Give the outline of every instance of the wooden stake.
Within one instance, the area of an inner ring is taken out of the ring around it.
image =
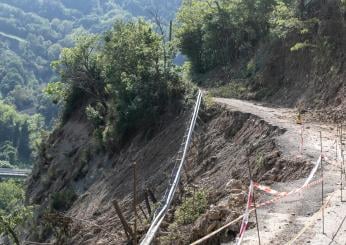
[[[149,222],[150,221],[144,210],[140,204],[139,205],[138,204],[139,208],[141,211],[145,219]]]
[[[136,166],[136,162],[134,162],[133,165],[133,196],[134,194],[133,200],[134,218],[134,235],[133,239],[134,245],[137,245],[137,207],[137,182],[136,184],[137,179]]]
[[[122,213],[119,205],[117,201],[118,200],[113,200],[113,202],[112,202],[118,216],[121,222],[124,229],[126,235],[129,240],[130,240],[130,236],[133,237],[133,232],[131,228],[126,221]]]
[[[343,174],[342,170],[343,168],[343,164],[341,160],[340,161],[340,192],[341,202],[343,202]],[[342,152],[341,144],[341,136],[340,132],[341,128],[338,124],[337,129],[337,141],[339,141],[340,143],[340,152]],[[338,142],[336,142],[336,159],[338,162]]]
[[[344,202],[343,197],[343,182],[344,166],[344,159],[343,142],[343,126],[341,123],[339,132],[340,134],[340,144],[341,160],[341,202]]]
[[[254,209],[255,213],[256,223],[258,237],[258,241],[259,245],[261,245],[260,234],[259,225],[257,211],[256,206],[256,202],[255,193],[253,190],[253,199],[255,210]],[[247,160],[248,169],[249,173],[250,183],[253,181],[252,178],[252,174],[249,160]]]
[[[320,142],[321,150],[320,148],[321,158],[321,171],[322,179],[321,190],[322,198],[321,196],[322,208],[322,233],[325,234],[325,229],[324,222],[325,224],[324,209],[324,179],[323,157],[323,153],[322,136],[322,131],[320,131]]]
[[[153,192],[149,189],[147,190],[150,198],[153,203],[156,204],[157,202],[157,200]]]
[[[145,199],[145,203],[149,216],[150,218],[152,213],[150,204],[148,195],[148,191],[146,190],[145,189],[144,195]]]

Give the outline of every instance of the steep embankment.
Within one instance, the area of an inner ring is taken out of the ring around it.
[[[261,241],[265,244],[301,244],[305,243],[318,244],[330,244],[332,238],[336,244],[343,244],[345,240],[345,234],[337,230],[344,227],[342,221],[344,217],[346,206],[340,202],[340,163],[341,153],[340,149],[341,145],[337,137],[340,137],[337,132],[337,128],[332,124],[325,124],[308,121],[304,123],[304,130],[302,131],[301,125],[295,124],[295,110],[284,108],[274,108],[266,107],[257,103],[232,99],[215,99],[217,102],[225,104],[234,110],[240,111],[244,113],[251,113],[260,117],[271,124],[284,128],[288,130],[277,138],[277,143],[285,156],[291,156],[292,158],[309,159],[316,162],[323,150],[323,174],[319,170],[315,175],[315,179],[320,179],[322,174],[324,178],[323,188],[324,196],[324,200],[322,205],[321,190],[321,184],[312,185],[298,194],[289,195],[277,202],[262,207],[257,211],[259,222],[259,228],[261,232]],[[272,188],[279,191],[289,192],[294,189],[301,187],[306,179],[301,179],[282,183],[273,183]],[[252,229],[247,232],[243,242],[245,244],[257,244],[257,229]],[[324,234],[322,234],[321,207],[323,204],[325,209],[325,219]],[[260,195],[256,194],[260,202],[269,198],[267,194]],[[346,145],[342,144],[343,153]],[[303,149],[299,150],[301,144],[303,144]],[[336,151],[340,151],[336,159]],[[322,137],[322,147],[321,144],[321,135]]]
[[[30,239],[37,241],[52,241],[61,234],[65,244],[125,244],[126,237],[112,205],[114,199],[118,200],[126,218],[130,221],[133,217],[132,206],[132,197],[133,175],[132,162],[138,162],[138,202],[144,209],[144,188],[150,188],[159,200],[168,186],[168,177],[173,167],[175,155],[179,148],[189,116],[185,115],[164,120],[161,128],[157,129],[151,138],[146,138],[146,132],[139,133],[128,145],[118,152],[111,150],[100,149],[98,142],[92,137],[92,130],[83,113],[76,113],[62,128],[58,129],[51,135],[29,182],[27,194],[30,203],[37,205],[37,229],[31,231]],[[248,180],[247,160],[249,161],[255,178],[266,183],[295,179],[306,174],[312,166],[305,161],[290,159],[283,156],[274,139],[285,131],[253,115],[229,110],[215,106],[201,114],[183,177],[183,186],[177,195],[170,213],[161,228],[159,239],[163,244],[169,244],[174,240],[185,244],[198,238],[215,229],[225,222],[239,216],[242,212]],[[192,189],[203,192],[208,204],[203,207],[198,215],[190,220],[189,213],[182,215],[190,221],[182,221],[174,211],[186,203],[193,194]],[[239,228],[238,225],[229,228],[229,232],[210,240],[209,244],[233,240]],[[148,222],[140,211],[139,233],[143,235]],[[63,231],[64,226],[68,228],[69,233]],[[51,219],[52,215],[59,218]]]

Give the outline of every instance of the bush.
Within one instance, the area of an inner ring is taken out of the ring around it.
[[[248,88],[242,83],[233,81],[225,85],[215,88],[210,89],[210,92],[211,96],[215,97],[232,98],[242,98],[240,97],[248,92]]]
[[[208,204],[206,192],[204,191],[196,191],[193,196],[186,199],[177,209],[175,213],[176,220],[178,224],[189,224],[195,221],[200,215],[204,213],[206,209]]]
[[[7,161],[0,160],[0,168],[14,168],[14,166],[12,165]]]
[[[66,189],[68,190],[53,193],[51,197],[52,198],[51,207],[52,208],[58,211],[65,211],[69,209],[77,198],[77,194],[75,193],[73,189]]]
[[[160,116],[170,110],[178,110],[183,103],[184,96],[187,90],[186,85],[179,76],[179,72],[168,57],[174,57],[163,43],[162,37],[155,32],[152,25],[142,20],[134,22],[117,22],[112,29],[102,36],[80,36],[75,47],[63,50],[60,60],[53,64],[65,86],[69,91],[65,101],[65,108],[63,118],[64,123],[77,108],[89,104],[85,111],[88,118],[94,125],[98,135],[105,143],[111,138],[120,143],[134,135],[137,130],[142,130],[155,126]],[[53,94],[60,90],[52,89]],[[86,99],[85,103],[82,105],[82,99]],[[114,128],[108,126],[115,124]]]

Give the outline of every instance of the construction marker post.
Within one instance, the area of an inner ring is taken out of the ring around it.
[[[321,158],[320,166],[321,168],[321,175],[322,179],[321,186],[321,194],[322,212],[322,234],[325,234],[325,229],[324,225],[325,221],[324,212],[324,176],[323,159],[323,153],[322,136],[322,131],[320,131],[320,142],[321,150],[320,148]]]
[[[301,127],[300,138],[300,144],[299,151],[300,155],[303,155],[304,147],[304,126],[302,123]]]
[[[258,241],[259,245],[261,245],[260,233],[259,226],[257,211],[256,204],[255,191],[253,191],[253,202],[255,209],[254,208],[255,213],[256,223],[258,238]],[[252,177],[252,173],[250,165],[250,161],[248,160],[247,160],[248,169],[249,173],[250,183],[253,181]]]

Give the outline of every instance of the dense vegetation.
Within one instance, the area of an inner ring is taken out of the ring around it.
[[[31,215],[31,207],[25,207],[24,204],[25,197],[24,192],[23,183],[12,181],[5,181],[0,183],[0,235],[8,235],[10,238],[13,244],[19,245],[20,243],[16,228],[24,223]]]
[[[10,105],[6,104],[0,100],[0,167],[11,167],[11,165],[18,165],[29,164],[31,160],[35,147],[39,141],[40,133],[39,131],[43,128],[43,120],[41,116],[37,114],[32,116],[30,116],[16,112],[15,107]]]
[[[292,46],[291,52],[304,48],[311,48],[317,47],[324,42],[329,42],[332,40],[323,40],[311,41],[312,34],[319,21],[313,14],[314,9],[321,9],[320,1],[264,0],[223,0],[215,1],[193,0],[184,0],[180,10],[177,15],[178,23],[178,31],[177,36],[181,50],[191,61],[192,67],[194,73],[205,73],[217,67],[225,66],[252,56],[259,45],[264,43],[268,44],[278,39],[285,40],[289,34],[295,33],[295,39],[302,41]],[[339,7],[344,12],[345,1],[341,1]],[[249,63],[247,68],[251,71],[255,65],[254,63]],[[260,59],[264,57],[256,57],[256,59]]]
[[[73,36],[85,32],[100,33],[110,28],[117,19],[129,19],[133,16],[150,16],[151,11],[157,10],[163,17],[172,18],[179,3],[178,1],[170,1],[164,6],[156,1],[137,1],[133,0],[113,1],[68,1],[64,0],[46,1],[20,1],[0,0],[0,37],[1,43],[0,48],[1,52],[0,75],[1,84],[0,88],[1,96],[14,103],[19,111],[34,107],[48,118],[52,118],[52,105],[47,105],[47,101],[39,93],[42,84],[55,80],[54,75],[50,67],[50,62],[58,58],[62,47],[69,47],[73,45]]]
[[[231,62],[250,51],[264,35],[268,34],[269,25],[268,21],[270,12],[276,2],[272,0],[236,0],[232,1],[224,0],[211,2],[211,1],[190,0],[184,2],[177,16],[179,25],[178,39],[179,39],[182,52],[187,55],[192,63],[194,71],[202,73],[212,69],[218,66],[227,64]]]
[[[87,104],[85,113],[95,126],[97,135],[105,142],[109,141],[119,142],[134,133],[138,130],[148,128],[154,125],[163,113],[179,109],[183,101],[187,88],[180,78],[178,68],[172,64],[173,53],[169,52],[168,44],[163,41],[164,37],[156,33],[153,26],[142,20],[134,22],[117,22],[112,29],[100,37],[91,35],[83,36],[77,39],[77,45],[72,48],[63,49],[60,60],[52,64],[61,76],[61,82],[51,84],[48,88],[49,93],[65,102],[65,109],[63,117],[63,121],[67,120],[78,105]]]
[[[119,1],[81,0],[53,0],[49,1],[33,0],[0,0],[0,95],[1,105],[0,118],[3,118],[4,103],[15,106],[10,109],[15,114],[14,110],[31,115],[38,113],[42,115],[45,121],[45,127],[51,127],[57,114],[56,100],[51,101],[46,94],[42,92],[48,82],[56,82],[59,78],[53,71],[50,65],[52,61],[58,59],[62,48],[73,46],[76,37],[85,35],[87,33],[101,33],[111,28],[117,19],[130,20],[137,16],[145,16],[150,19],[157,15],[164,16],[162,23],[166,22],[174,17],[175,11],[179,7],[180,0],[162,2],[158,0],[123,0]],[[31,146],[25,143],[36,136],[29,136],[27,132],[35,130],[27,130],[29,117],[18,114],[14,117],[22,119],[11,120],[5,119],[0,121],[0,149],[5,148],[5,153],[1,153],[0,160],[9,161],[13,164],[19,161],[28,162]]]

